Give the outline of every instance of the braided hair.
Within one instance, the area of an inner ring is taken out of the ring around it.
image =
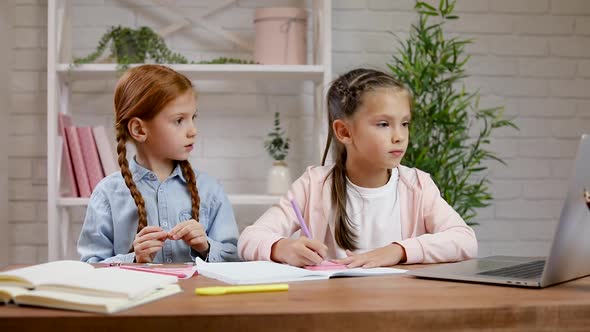
[[[144,200],[133,179],[127,159],[126,144],[131,138],[128,128],[129,121],[135,117],[145,120],[151,120],[170,102],[189,91],[194,90],[191,81],[183,75],[165,66],[149,64],[129,69],[119,80],[115,89],[114,106],[118,161],[124,181],[134,200],[138,212],[137,233],[147,226],[147,213]],[[194,172],[188,160],[183,160],[179,163],[189,191],[191,196],[192,214],[194,219],[198,222],[200,201]],[[134,251],[132,246],[130,252]]]
[[[331,200],[335,213],[335,238],[338,245],[342,248],[352,250],[357,249],[356,242],[357,236],[354,230],[354,226],[346,211],[346,164],[347,154],[344,145],[337,140],[334,140],[333,124],[335,120],[349,118],[358,110],[362,103],[362,98],[366,92],[373,91],[380,88],[388,88],[405,94],[410,98],[409,90],[391,76],[378,70],[368,69],[355,69],[338,77],[331,85],[327,94],[328,124],[328,135],[322,159],[322,165],[324,165],[329,151],[332,146],[335,164],[327,178],[332,177]]]

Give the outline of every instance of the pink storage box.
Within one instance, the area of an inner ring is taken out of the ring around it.
[[[254,21],[255,25],[255,46],[254,57],[256,62],[263,64],[306,64],[307,54],[306,29],[307,12],[301,8],[288,8],[256,8]]]

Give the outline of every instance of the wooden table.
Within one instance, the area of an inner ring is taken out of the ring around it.
[[[180,281],[185,292],[112,315],[104,315],[38,308],[11,306],[0,306],[0,331],[111,331],[171,332],[190,331],[311,331],[446,331],[471,330],[590,331],[590,277],[542,289],[530,289],[428,280],[399,275],[382,277],[347,278],[291,283],[289,292],[240,294],[209,297],[193,295],[194,288],[222,284],[217,281],[200,276]]]

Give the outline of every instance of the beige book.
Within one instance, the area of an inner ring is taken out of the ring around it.
[[[25,288],[9,286],[0,286],[0,302],[8,303],[12,302],[19,305],[25,305],[46,307],[60,309],[92,312],[99,313],[114,313],[147,303],[175,294],[183,292],[178,284],[169,284],[158,288],[143,296],[134,299],[130,299],[96,296],[84,295],[59,291],[29,290]]]
[[[77,261],[56,261],[0,273],[0,302],[39,306],[63,309],[107,313],[111,313],[119,311],[177,293],[181,291],[175,276],[152,274],[116,268],[96,268],[90,264]]]
[[[97,126],[92,129],[93,134],[95,143],[99,154],[100,160],[104,174],[107,176],[115,172],[119,171],[119,167],[116,160],[116,156],[113,152],[110,141],[108,138],[105,127],[103,126]]]

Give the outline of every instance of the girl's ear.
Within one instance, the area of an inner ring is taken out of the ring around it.
[[[335,138],[340,142],[345,145],[349,144],[352,142],[350,129],[350,124],[347,122],[343,120],[339,119],[333,121],[332,127],[334,134]]]
[[[130,134],[131,137],[137,142],[138,142],[142,143],[146,141],[147,137],[147,133],[145,123],[144,121],[136,117],[134,117],[128,121],[128,130]]]

